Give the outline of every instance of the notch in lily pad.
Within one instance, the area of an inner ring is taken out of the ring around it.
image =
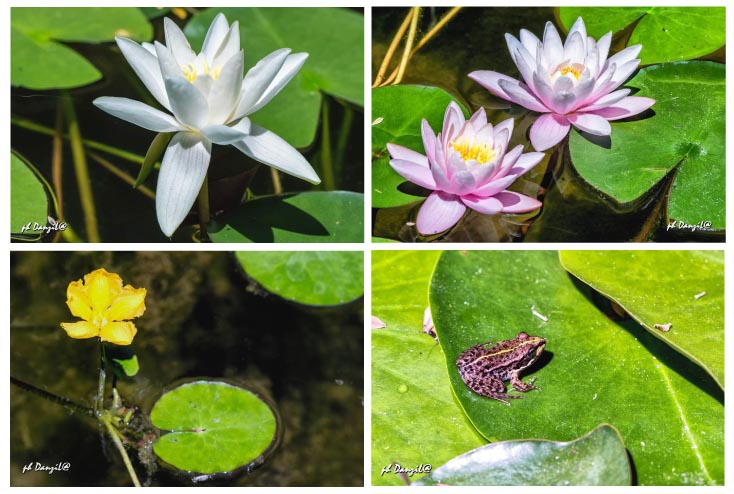
[[[258,394],[241,386],[219,380],[201,379],[177,385],[162,395],[153,406],[150,416],[152,424],[163,431],[152,448],[164,465],[194,482],[199,482],[230,477],[243,473],[248,473],[265,462],[277,447],[281,433],[280,420],[276,409]]]

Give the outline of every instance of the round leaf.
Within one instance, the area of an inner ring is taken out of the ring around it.
[[[611,144],[608,148],[589,141],[576,132],[571,132],[570,145],[572,162],[585,181],[620,203],[625,203],[639,198],[675,167],[679,166],[669,199],[668,215],[671,219],[694,225],[708,221],[713,229],[725,229],[725,65],[713,62],[678,62],[652,66],[641,70],[627,85],[640,89],[639,94],[656,99],[656,103],[652,108],[654,116],[640,120],[612,124]]]
[[[237,252],[236,256],[248,275],[270,292],[289,300],[308,305],[335,305],[349,302],[363,295],[363,253],[359,251],[334,251],[328,252],[306,251],[290,251],[288,252]]]
[[[363,53],[363,16],[350,10],[331,8],[220,8],[205,10],[195,15],[184,29],[195,50],[200,48],[211,22],[218,13],[224,13],[229,22],[239,21],[241,40],[245,53],[246,70],[270,53],[280,48],[291,48],[293,53],[306,52],[310,56],[297,76],[265,107],[253,115],[253,121],[278,134],[295,147],[306,147],[313,142],[318,126],[322,92],[361,106],[363,102],[364,82]]]
[[[707,370],[723,390],[724,378],[724,351],[713,351],[719,349],[724,337],[724,256],[722,251],[563,251],[560,255],[561,262],[567,270],[599,292],[612,299],[622,307],[647,330]],[[670,331],[664,332],[654,326],[661,326],[672,323]]]
[[[450,381],[458,401],[476,428],[491,441],[540,437],[556,441],[572,440],[600,423],[610,423],[619,431],[634,463],[638,482],[642,485],[722,485],[724,473],[724,418],[723,391],[705,371],[631,320],[613,322],[592,302],[588,287],[573,280],[563,268],[555,251],[456,251],[442,253],[431,282],[430,299],[434,325],[445,354]],[[521,395],[525,398],[512,400],[510,406],[474,393],[463,383],[455,362],[460,353],[476,344],[512,339],[521,331],[547,339],[544,355],[520,375],[525,379],[537,377],[535,384],[541,388]],[[724,351],[722,342],[710,351]]]
[[[715,51],[726,43],[725,7],[605,7],[601,8],[585,7],[561,7],[559,16],[562,23],[568,31],[578,17],[583,17],[588,35],[597,39],[609,32],[618,32],[637,21],[629,38],[628,46],[642,44],[643,48],[639,56],[643,65],[656,63],[688,60],[697,58]]]
[[[234,211],[215,218],[208,226],[209,237],[215,242],[279,242],[350,243],[363,241],[363,194],[343,191],[331,191],[329,192],[309,192],[262,197],[245,203]]]
[[[269,405],[249,390],[219,381],[196,381],[181,385],[163,394],[153,407],[150,417],[154,426],[170,432],[159,437],[154,445],[154,453],[165,462],[180,470],[203,474],[225,473],[249,465],[262,463],[264,457],[276,444],[277,419]]]
[[[463,486],[480,485],[489,486],[512,485],[516,486],[585,485],[605,486],[618,485],[631,485],[631,471],[626,449],[617,431],[609,425],[601,425],[584,436],[569,442],[557,442],[538,440],[507,441],[495,443],[476,449],[451,460],[413,485],[440,485]]]
[[[372,206],[380,208],[400,206],[419,200],[421,197],[404,193],[397,186],[407,181],[389,166],[390,157],[386,147],[387,143],[399,144],[425,155],[421,134],[421,121],[425,118],[436,132],[440,131],[448,104],[453,101],[458,101],[445,91],[439,88],[423,86],[399,86],[378,87],[372,91],[372,152],[373,156],[372,171]],[[460,104],[466,116],[466,109]]]
[[[11,153],[10,161],[11,175],[11,233],[20,234],[24,226],[37,224],[41,226],[46,226],[49,207],[48,199],[50,192],[38,173],[31,165],[23,160],[16,153]],[[38,232],[31,229],[27,234],[37,234]]]

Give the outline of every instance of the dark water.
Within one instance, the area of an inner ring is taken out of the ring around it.
[[[122,276],[124,283],[147,288],[146,313],[135,322],[139,330],[132,345],[142,369],[136,377],[117,384],[123,398],[148,411],[161,388],[180,378],[203,376],[222,377],[262,390],[278,406],[285,430],[281,446],[265,465],[252,474],[225,482],[230,485],[281,486],[363,486],[363,317],[362,299],[336,308],[303,308],[263,291],[248,280],[232,255],[226,253],[106,252],[75,253],[57,252],[18,252],[11,254],[11,376],[86,405],[93,403],[98,374],[98,340],[70,340],[58,323],[75,321],[65,304],[68,283],[101,266]],[[96,421],[11,385],[10,481],[13,486],[131,486],[121,459],[111,444],[102,445]],[[51,465],[69,461],[71,470],[50,475],[40,472],[20,473],[29,462]],[[151,485],[180,485],[176,479],[159,471]]]
[[[446,235],[428,239],[439,241],[540,241],[547,242],[698,241],[724,242],[724,231],[691,234],[687,232],[667,231],[664,218],[666,195],[675,176],[672,172],[646,195],[630,204],[621,205],[584,185],[571,165],[567,151],[562,159],[547,152],[547,158],[518,180],[512,189],[534,197],[537,193],[543,202],[542,212],[516,216],[500,216],[492,218],[470,212],[455,230]],[[493,8],[464,8],[441,31],[410,60],[402,84],[416,84],[440,87],[461,101],[472,113],[480,107],[486,108],[489,122],[499,122],[511,117],[515,118],[515,131],[510,145],[524,144],[530,149],[524,132],[530,127],[532,114],[492,95],[466,76],[474,70],[495,70],[519,79],[519,73],[509,54],[504,36],[506,32],[518,37],[521,29],[526,29],[541,37],[546,22],[550,21],[560,27],[554,7],[529,8],[497,7]],[[417,237],[417,231],[405,224],[416,221],[417,209],[416,204],[402,207],[381,209],[373,213],[374,235],[409,242],[426,239]],[[372,76],[374,80],[390,42],[408,12],[407,8],[373,8]],[[422,8],[417,39],[421,39],[449,9],[445,8]],[[623,32],[614,37],[612,51],[618,51],[624,47],[629,33]],[[724,50],[705,58],[724,63]],[[393,64],[399,59],[403,48],[401,44]]]

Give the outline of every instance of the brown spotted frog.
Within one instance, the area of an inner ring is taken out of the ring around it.
[[[526,383],[521,380],[519,376],[520,372],[532,365],[539,358],[545,347],[546,341],[543,337],[531,336],[524,332],[520,332],[515,338],[501,341],[493,345],[491,342],[473,346],[460,354],[456,362],[460,374],[464,382],[471,390],[480,395],[497,400],[509,405],[508,399],[524,398],[520,396],[507,394],[505,382],[510,381],[513,389],[524,393],[534,389],[541,389],[533,385],[535,378]]]

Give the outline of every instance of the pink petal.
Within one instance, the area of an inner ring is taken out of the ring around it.
[[[608,63],[617,65],[618,68],[629,62],[636,59],[642,48],[642,45],[638,44],[638,45],[629,46],[612,56],[608,58]]]
[[[488,125],[485,108],[480,107],[471,117],[469,121],[475,129],[480,129]]]
[[[494,197],[489,197],[483,198],[472,195],[461,197],[463,203],[470,208],[480,213],[490,215],[498,214],[502,211],[503,205],[501,201]]]
[[[611,134],[611,127],[607,119],[592,113],[574,113],[576,114],[567,115],[569,122],[575,127],[582,131],[587,132],[593,135],[604,136]]]
[[[493,196],[503,204],[502,213],[516,214],[517,213],[525,213],[540,208],[543,204],[537,200],[516,192],[510,191],[505,191]]]
[[[610,92],[618,87],[626,81],[630,76],[637,68],[640,62],[639,58],[627,62],[622,65],[616,64],[617,68],[614,73],[609,83],[609,88],[605,92]]]
[[[416,226],[419,232],[423,235],[431,235],[445,231],[455,225],[461,218],[466,210],[466,206],[461,201],[458,196],[438,191],[436,191],[429,196],[420,208],[417,218]]]
[[[629,94],[631,90],[629,89],[621,89],[608,94],[596,100],[593,104],[579,108],[579,111],[587,112],[592,111],[598,110],[606,107],[611,106],[625,98]]]
[[[506,94],[499,84],[500,80],[508,81],[514,84],[519,84],[519,81],[497,72],[483,70],[481,71],[475,71],[469,74],[468,77],[487,89],[493,94],[506,100],[511,100],[510,96]]]
[[[616,120],[626,118],[640,113],[646,110],[655,104],[655,100],[651,98],[632,96],[627,96],[627,97],[611,106],[591,112],[607,120]]]
[[[599,53],[599,68],[603,67],[607,59],[612,38],[612,33],[610,32],[603,36],[597,41],[596,46]]]
[[[386,324],[376,316],[371,316],[371,329],[378,329],[385,328]]]
[[[543,39],[543,46],[545,58],[548,64],[557,64],[563,61],[563,45],[557,30],[549,20],[546,24]],[[547,67],[552,70],[555,67]]]
[[[536,35],[529,31],[525,29],[521,29],[520,34],[520,42],[531,55],[536,56],[538,48],[540,41]]]
[[[558,144],[568,133],[570,129],[570,124],[565,116],[551,114],[547,113],[538,118],[531,127],[530,132],[530,140],[535,150],[540,151],[544,151]]]
[[[392,159],[396,159],[414,162],[414,163],[422,165],[428,168],[428,159],[423,155],[415,151],[403,146],[391,143],[387,143],[387,149]]]
[[[505,80],[499,80],[498,83],[503,90],[509,97],[509,101],[520,105],[530,110],[531,110],[543,113],[549,111],[549,109],[539,101],[537,97],[530,93],[524,84],[518,84]]]
[[[585,56],[585,37],[578,31],[571,31],[568,36],[564,48],[564,60],[568,60],[572,63],[583,63]],[[575,23],[574,27],[576,27]]]
[[[448,106],[445,113],[442,134],[442,139],[444,143],[449,142],[454,139],[458,132],[463,128],[465,121],[462,111],[456,102],[452,101]]]
[[[495,195],[500,192],[503,191],[513,183],[518,177],[514,175],[508,175],[501,178],[497,178],[488,183],[477,188],[473,192],[474,196],[486,198]]]
[[[432,175],[430,169],[426,166],[410,161],[398,159],[394,159],[390,161],[390,165],[396,172],[409,181],[428,189],[434,190],[437,188],[435,180]]]
[[[424,147],[429,163],[436,163],[436,156],[435,152],[437,145],[437,139],[430,125],[425,118],[422,121],[421,130]]]
[[[513,131],[514,127],[514,119],[512,118],[508,118],[495,126],[494,129],[495,136],[504,129],[507,129],[508,133],[511,135]]]
[[[545,157],[545,153],[539,152],[532,152],[521,155],[510,171],[510,174],[518,177],[522,175],[531,169],[539,163]]]

